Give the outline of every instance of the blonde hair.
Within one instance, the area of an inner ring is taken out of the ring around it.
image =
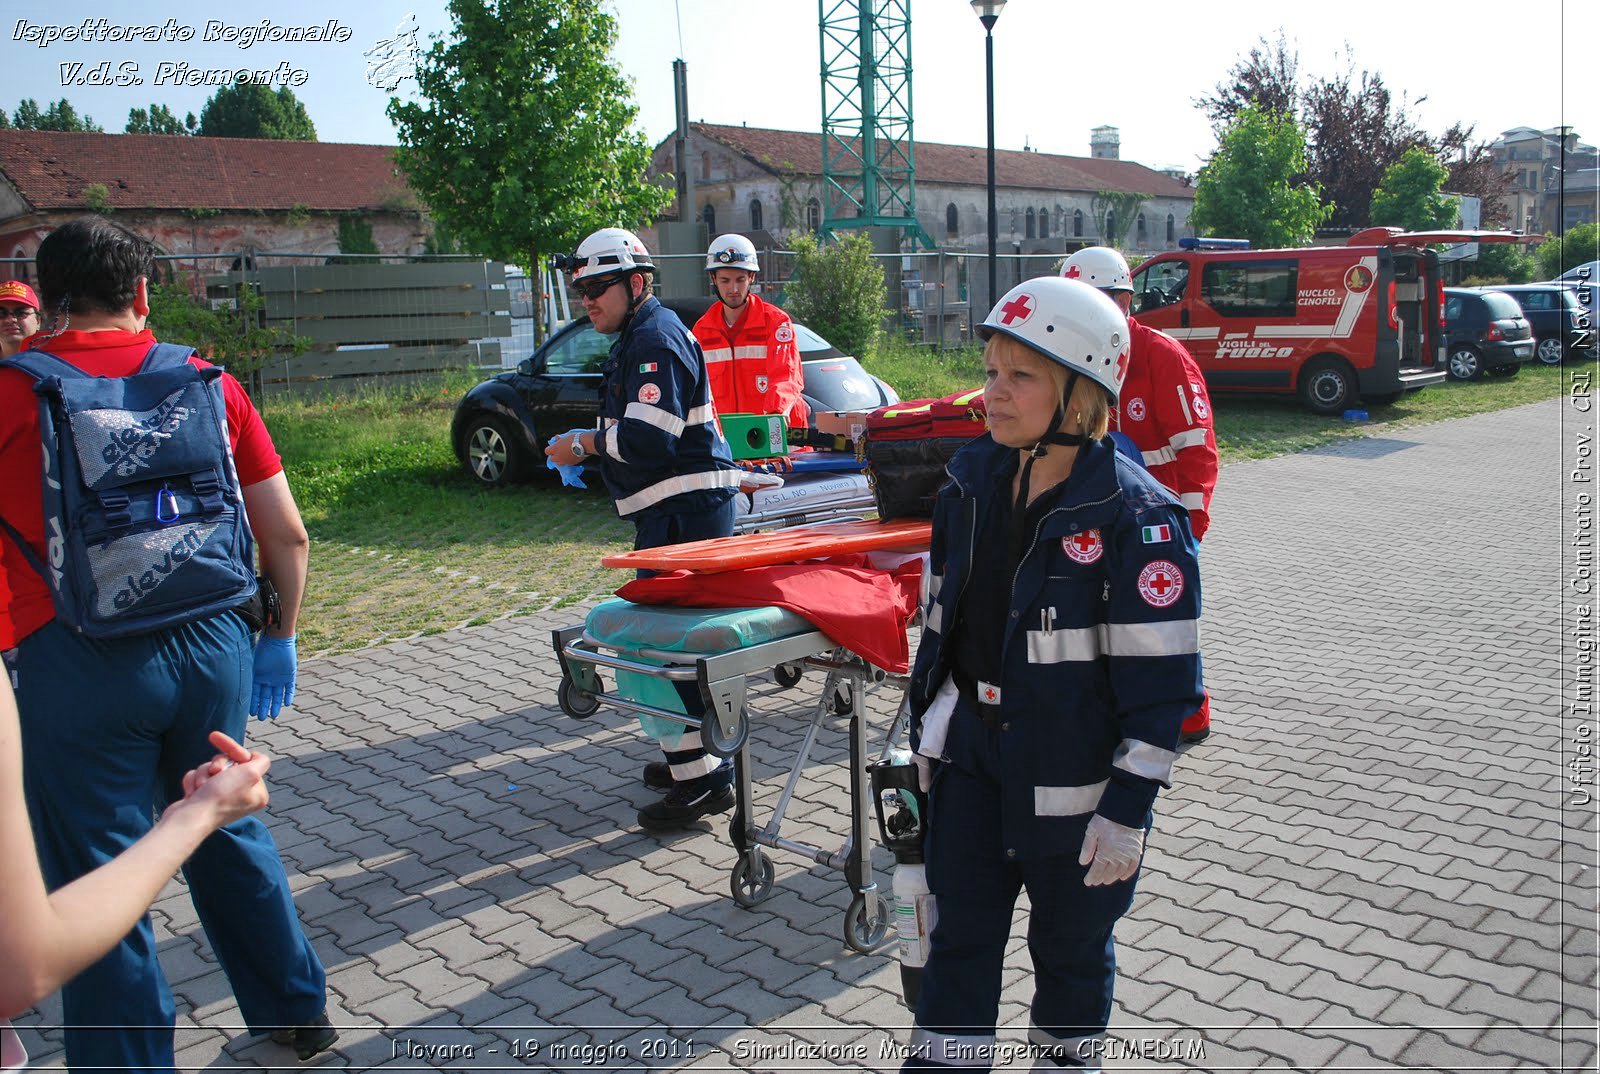
[[[1095,440],[1105,438],[1109,429],[1111,401],[1108,391],[1087,376],[1079,375],[1070,399],[1065,398],[1068,381],[1073,371],[1060,363],[1010,336],[997,332],[991,336],[985,347],[984,358],[998,363],[1015,364],[1019,356],[1025,354],[1041,362],[1054,386],[1057,396],[1063,398],[1066,419],[1062,428],[1067,433],[1078,433]]]

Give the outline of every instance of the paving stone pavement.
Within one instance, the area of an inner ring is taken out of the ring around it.
[[[1596,1061],[1594,872],[1582,870],[1561,811],[1559,403],[1554,401],[1225,469],[1204,556],[1206,666],[1218,733],[1182,758],[1173,791],[1162,795],[1139,893],[1118,931],[1120,971],[1109,1068],[1208,1070],[1594,1070]],[[841,940],[849,892],[839,872],[778,851],[773,897],[748,910],[730,900],[726,819],[664,837],[638,831],[633,815],[650,797],[637,775],[653,751],[629,717],[609,710],[582,722],[558,711],[550,629],[579,621],[583,609],[565,609],[306,663],[293,711],[252,731],[274,757],[271,817],[308,931],[329,968],[330,1012],[343,1040],[313,1065],[410,1069],[890,1070],[909,1024],[891,951],[855,954]],[[248,1037],[180,882],[154,906],[162,957],[178,1002],[180,1067],[293,1067],[288,1051]],[[833,850],[846,834],[846,739],[830,718],[785,818],[784,835]],[[789,693],[763,680],[753,696],[757,814],[765,819],[797,750],[818,675]],[[1002,1041],[1023,1041],[1030,984],[1020,913],[1005,981]],[[19,1021],[39,1067],[60,1067],[58,998]],[[875,734],[887,727],[897,698],[884,689],[871,696]]]

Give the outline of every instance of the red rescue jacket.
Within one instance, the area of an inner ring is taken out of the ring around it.
[[[802,383],[801,363],[791,320],[781,309],[751,294],[732,327],[724,322],[722,302],[714,303],[692,328],[704,352],[713,401],[719,414],[784,414],[791,428],[806,426],[809,414],[801,395]]]
[[[1178,340],[1130,319],[1131,339],[1130,366],[1111,425],[1128,436],[1141,451],[1146,468],[1187,508],[1194,536],[1201,539],[1209,525],[1209,510],[1218,472],[1218,457],[1212,413],[1204,378],[1192,357]]]

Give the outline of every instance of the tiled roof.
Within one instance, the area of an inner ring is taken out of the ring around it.
[[[394,205],[397,196],[414,203],[403,176],[391,160],[392,146],[184,136],[46,132],[0,129],[0,171],[35,210],[86,209],[85,187],[100,183],[108,190],[107,206],[112,209],[161,209],[286,210],[299,206],[312,210],[372,210]]]
[[[1078,157],[1010,150],[996,150],[996,186],[1016,188],[1089,192],[1111,189],[1161,197],[1193,198],[1193,188],[1165,174],[1128,160]],[[721,143],[770,171],[791,175],[820,175],[822,154],[821,134],[695,123],[691,127],[701,135]],[[987,148],[916,141],[913,146],[917,182],[987,186]]]

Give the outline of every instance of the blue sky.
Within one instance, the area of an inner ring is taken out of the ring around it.
[[[1588,0],[1541,0],[1496,10],[1365,0],[1319,5],[1243,0],[1230,4],[1163,5],[1135,18],[1136,7],[1051,0],[1011,0],[995,29],[997,141],[1001,147],[1087,155],[1090,128],[1108,123],[1121,128],[1123,157],[1155,166],[1197,167],[1214,144],[1208,125],[1193,105],[1260,36],[1275,38],[1281,26],[1307,74],[1332,74],[1349,63],[1381,73],[1396,93],[1418,102],[1414,111],[1432,134],[1461,119],[1489,138],[1510,126],[1571,124],[1587,142],[1600,142],[1600,93],[1592,61],[1600,38],[1600,5]],[[140,4],[12,2],[0,25],[8,112],[23,95],[44,102],[65,96],[109,131],[121,131],[130,107],[156,102],[195,113],[216,87],[176,85],[154,85],[161,64],[304,72],[295,92],[306,104],[323,141],[393,143],[393,129],[383,111],[389,94],[369,84],[367,51],[414,23],[422,40],[449,27],[443,0],[377,0],[359,5],[284,0],[247,9],[194,0]],[[807,0],[610,0],[622,26],[616,61],[635,81],[642,128],[653,142],[668,136],[673,123],[671,61],[681,55],[689,62],[691,116],[711,122],[816,130],[820,125],[818,5]],[[982,145],[985,138],[983,32],[965,0],[911,0],[916,134],[918,139]],[[55,41],[41,48],[26,27],[75,25],[101,17],[114,24],[172,24],[193,30],[192,40],[149,43]],[[207,23],[222,22],[233,34],[265,17],[278,26],[326,25],[331,16],[349,36],[344,42],[205,42]],[[112,75],[136,63],[140,86],[62,85],[109,60]]]

